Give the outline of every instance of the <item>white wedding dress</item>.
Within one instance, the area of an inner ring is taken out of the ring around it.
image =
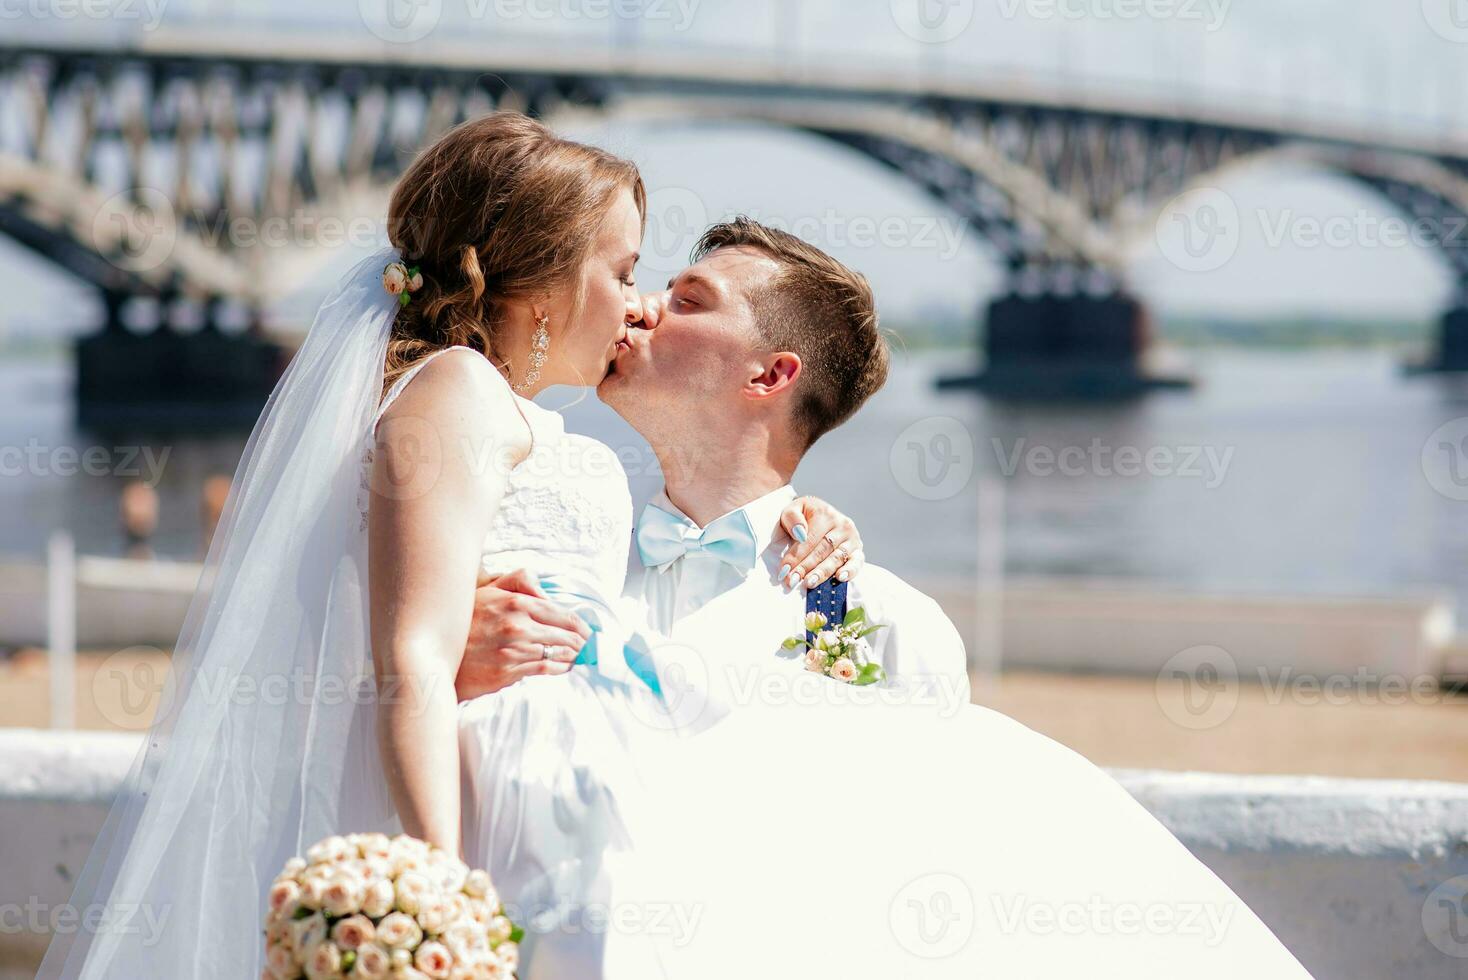
[[[795,701],[787,684],[747,689],[724,680],[754,653],[711,634],[697,651],[658,640],[619,599],[630,541],[632,512],[625,477],[609,448],[565,432],[557,415],[520,400],[534,437],[531,455],[513,471],[482,553],[489,569],[534,568],[547,590],[595,626],[582,664],[563,676],[532,679],[459,706],[467,858],[489,871],[526,930],[522,980],[760,977],[1289,978],[1307,975],[1260,921],[1115,782],[1074,753],[994,712],[971,706],[945,717],[927,708]],[[264,960],[259,925],[270,883],[285,861],[327,835],[396,825],[379,751],[370,639],[364,452],[381,409],[381,371],[399,304],[382,286],[383,265],[403,257],[389,248],[362,260],[328,297],[251,436],[178,641],[157,717],[78,877],[69,908],[145,911],[164,919],[157,931],[106,927],[57,931],[37,980],[202,977],[257,980]]]
[[[512,474],[482,553],[487,570],[533,569],[552,595],[583,614],[594,627],[593,660],[564,676],[535,678],[460,705],[466,858],[489,869],[505,901],[527,929],[522,978],[789,977],[1306,977],[1305,971],[1238,898],[1109,777],[1074,753],[995,712],[970,706],[947,718],[927,709],[875,705],[785,704],[721,686],[719,665],[742,656],[713,637],[694,652],[627,625],[636,617],[620,598],[632,529],[628,484],[612,450],[594,440],[565,432],[559,415],[519,399],[534,439],[531,454]]]

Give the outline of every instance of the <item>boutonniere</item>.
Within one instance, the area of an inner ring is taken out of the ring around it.
[[[856,686],[870,685],[886,679],[881,665],[871,661],[872,649],[865,637],[883,628],[885,624],[868,625],[864,608],[857,607],[848,611],[841,625],[831,627],[826,616],[817,612],[808,613],[805,619],[806,634],[788,637],[781,646],[788,650],[805,649],[805,669]]]

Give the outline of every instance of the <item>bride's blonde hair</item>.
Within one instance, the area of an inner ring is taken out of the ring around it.
[[[561,138],[543,125],[519,113],[500,112],[462,123],[423,150],[395,185],[389,208],[389,238],[408,266],[419,266],[424,283],[396,315],[384,364],[384,390],[418,360],[439,349],[461,344],[496,358],[495,334],[505,318],[506,301],[544,299],[561,290],[575,288],[607,213],[621,191],[630,189],[645,220],[647,192],[635,164],[597,148]]]

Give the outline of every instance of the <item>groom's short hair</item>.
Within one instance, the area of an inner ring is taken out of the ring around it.
[[[747,247],[765,254],[777,264],[779,271],[747,296],[762,340],[771,350],[787,350],[800,355],[803,374],[795,392],[794,421],[804,435],[806,448],[855,413],[887,380],[890,350],[880,331],[872,290],[866,278],[800,238],[742,216],[709,228],[693,251],[694,263],[722,248]]]

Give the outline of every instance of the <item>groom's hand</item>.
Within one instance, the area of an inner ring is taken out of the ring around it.
[[[583,620],[545,597],[532,575],[522,570],[499,576],[486,576],[478,584],[468,642],[455,684],[460,701],[500,690],[525,677],[541,674],[567,673],[591,632]]]

